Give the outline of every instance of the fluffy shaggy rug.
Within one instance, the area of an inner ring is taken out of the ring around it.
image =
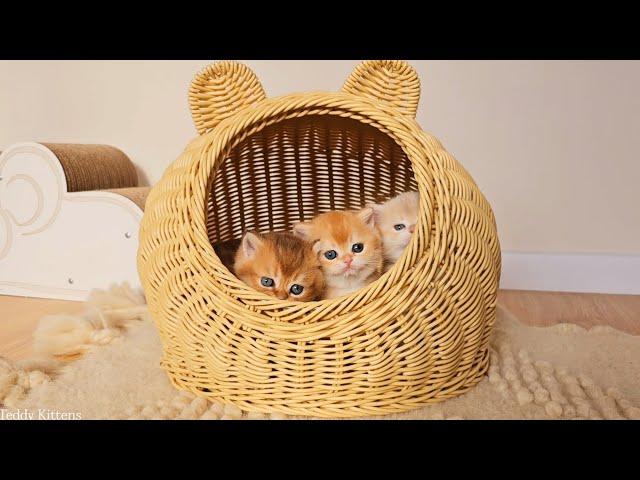
[[[47,316],[42,319],[34,336],[34,348],[39,356],[26,362],[14,363],[0,357],[0,418],[29,419],[272,419],[299,418],[278,414],[263,415],[243,412],[237,407],[209,401],[174,389],[159,364],[161,353],[160,342],[141,295],[122,284],[107,291],[93,291],[84,314]],[[640,338],[606,327],[598,327],[587,330],[575,325],[565,324],[544,328],[525,326],[500,308],[491,345],[491,366],[487,377],[474,388],[462,396],[406,413],[375,418],[403,419],[640,419]]]

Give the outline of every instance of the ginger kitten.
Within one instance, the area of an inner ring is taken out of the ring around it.
[[[243,237],[236,252],[233,271],[235,275],[247,284],[257,290],[282,300],[301,301],[319,300],[323,297],[325,283],[317,256],[313,249],[313,244],[288,233],[274,232],[263,234],[247,232]]]
[[[382,204],[374,204],[369,206],[374,209],[375,222],[381,236],[383,248],[385,264],[385,272],[389,270],[400,257],[411,239],[415,229],[418,218],[419,208],[419,196],[418,192],[410,191],[398,195]]]
[[[372,208],[365,208],[358,211],[330,211],[317,216],[311,221],[294,224],[294,234],[308,241],[316,241],[313,248],[318,254],[326,284],[325,298],[334,298],[354,292],[375,280],[382,274],[383,258],[381,240],[374,223],[374,212]]]

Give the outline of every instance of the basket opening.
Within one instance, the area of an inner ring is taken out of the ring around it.
[[[367,202],[382,202],[402,192],[418,189],[408,156],[390,136],[374,127],[356,120],[328,114],[297,117],[271,124],[249,136],[231,150],[215,174],[210,177],[207,193],[206,218],[209,241],[213,244],[240,238],[246,230],[271,231],[289,231],[295,222],[308,220],[325,211],[362,208]]]

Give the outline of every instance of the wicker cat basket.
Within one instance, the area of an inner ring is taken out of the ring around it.
[[[488,340],[494,319],[501,258],[493,212],[467,171],[430,135],[422,131],[414,119],[420,94],[419,79],[409,64],[399,61],[366,61],[356,68],[339,93],[304,93],[268,99],[255,74],[242,64],[223,60],[207,67],[193,79],[189,97],[192,113],[200,136],[191,142],[149,194],[140,233],[138,268],[152,315],[161,335],[164,352],[162,364],[176,387],[234,404],[246,411],[332,417],[375,415],[408,410],[461,394],[478,382],[488,368]],[[240,281],[222,265],[211,244],[241,236],[246,229],[285,231],[295,223],[331,209],[358,208],[370,201],[382,201],[408,189],[420,191],[420,217],[411,242],[397,264],[378,280],[350,296],[308,303],[283,301],[257,292]]]

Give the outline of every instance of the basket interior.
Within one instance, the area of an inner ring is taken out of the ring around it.
[[[290,230],[293,224],[329,210],[357,209],[369,202],[380,202],[406,191],[418,189],[408,156],[390,136],[374,127],[356,120],[332,115],[310,115],[285,120],[271,124],[247,137],[230,151],[215,174],[210,176],[207,192],[206,217],[209,240],[212,244],[238,238],[247,230],[254,229],[262,232]]]

